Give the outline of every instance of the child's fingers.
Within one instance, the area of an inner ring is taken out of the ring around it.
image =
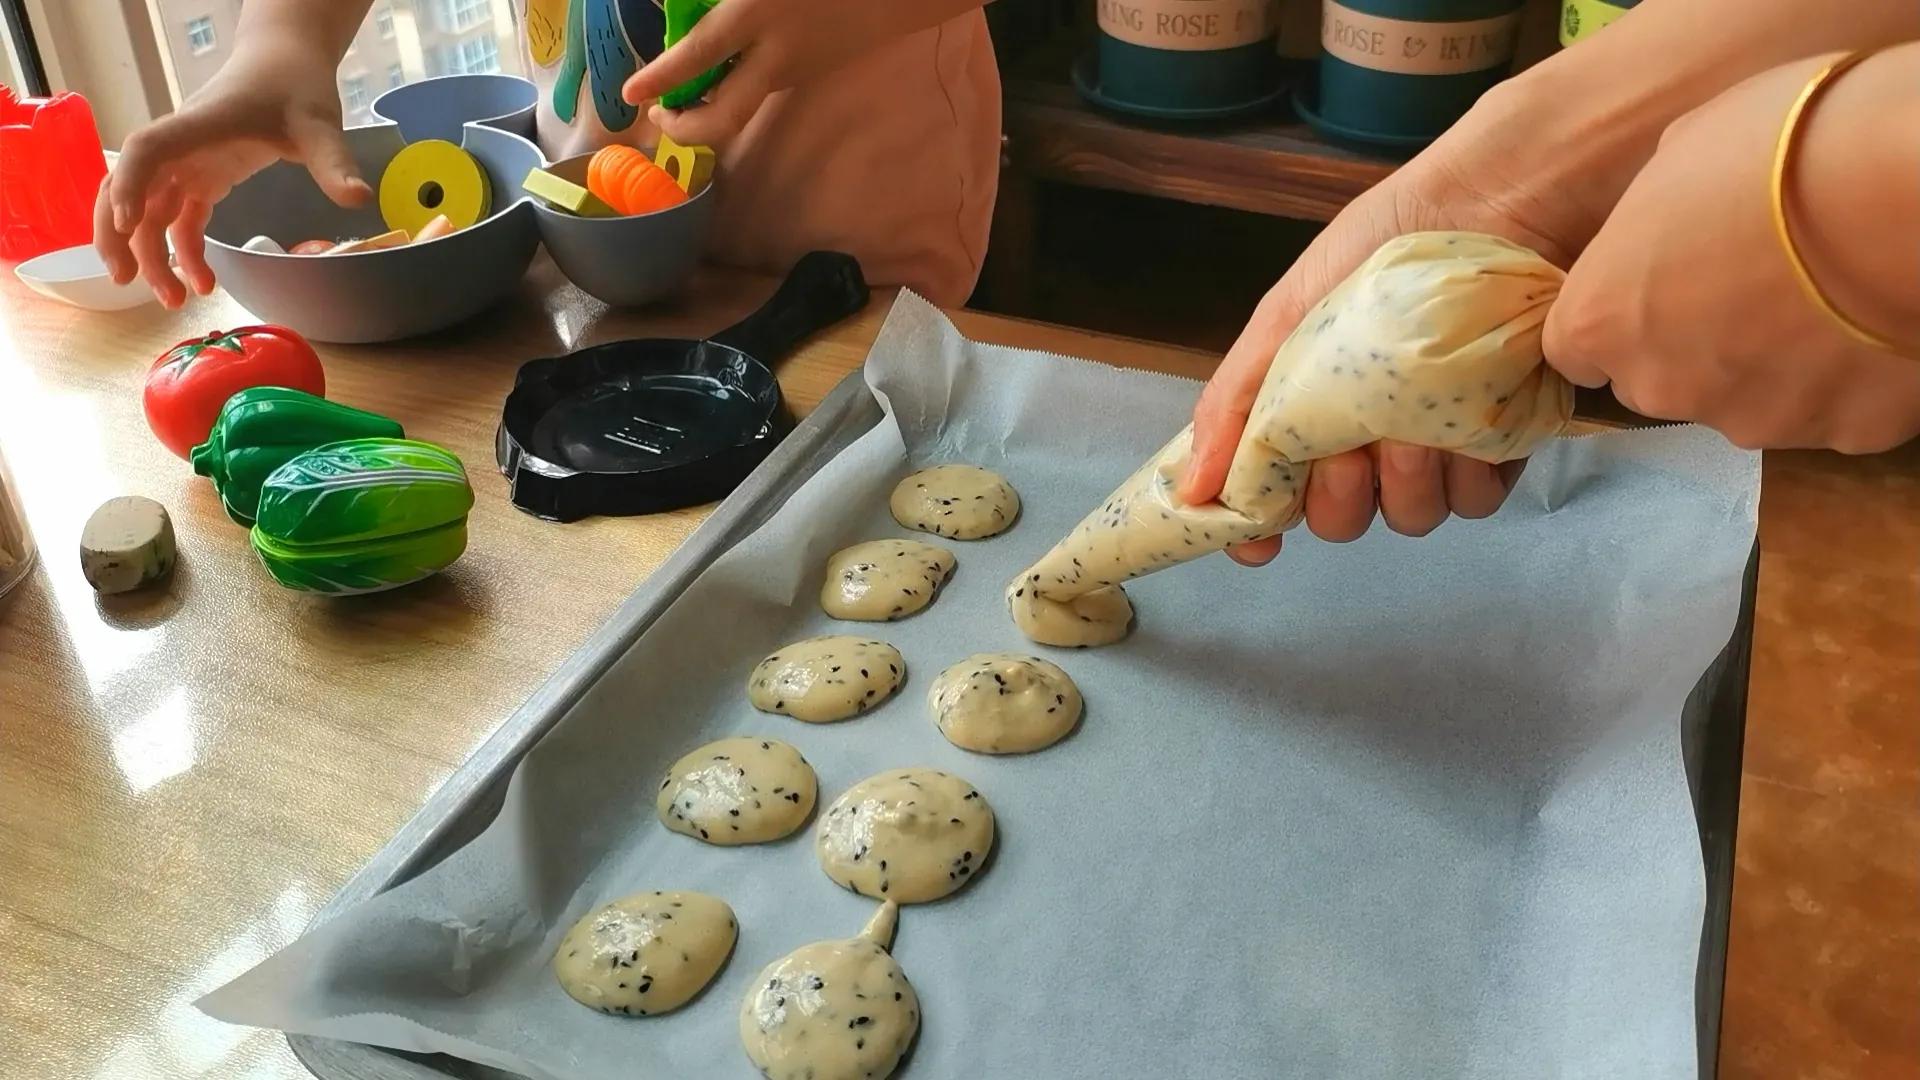
[[[234,137],[236,133],[225,129],[225,119],[216,111],[197,111],[189,109],[164,118],[131,134],[125,141],[119,158],[109,176],[113,228],[123,235],[130,235],[146,213],[152,189],[169,166],[196,151],[221,140]]]
[[[138,265],[129,249],[126,238],[115,226],[113,208],[110,192],[110,178],[103,178],[97,195],[94,216],[94,246],[114,283],[123,285],[131,281],[138,271]]]
[[[656,105],[650,110],[649,117],[665,134],[680,144],[690,146],[715,146],[723,144],[739,133],[755,115],[770,92],[750,64],[743,64],[712,92],[705,104],[682,110],[668,110]]]
[[[736,1],[731,4],[721,4],[715,7],[680,40],[629,78],[622,88],[623,100],[634,105],[659,98],[675,87],[712,68],[745,49],[750,36],[751,5]]]
[[[205,258],[205,228],[210,217],[211,207],[209,203],[199,198],[188,197],[183,200],[181,210],[169,228],[168,233],[172,241],[175,260],[185,279],[199,295],[208,295],[213,289],[214,275]]]
[[[130,247],[140,266],[140,272],[164,307],[171,309],[179,308],[185,300],[185,289],[172,270],[166,239],[168,226],[179,213],[182,201],[178,187],[169,183],[151,198],[130,240]]]
[[[324,193],[339,206],[352,207],[363,205],[373,197],[372,189],[362,177],[337,122],[331,117],[297,113],[289,118],[289,135],[300,158]]]

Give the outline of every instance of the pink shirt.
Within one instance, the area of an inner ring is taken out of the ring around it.
[[[717,148],[715,229],[709,256],[723,263],[780,273],[810,249],[834,249],[854,254],[875,286],[904,285],[948,307],[963,304],[977,283],[998,180],[1001,87],[983,15],[976,9],[941,25],[888,44],[828,78],[773,95],[736,139]],[[543,152],[556,161],[615,141],[651,146],[657,135],[645,115],[615,103],[626,66],[594,54],[602,67],[569,77],[562,34],[542,33],[537,21],[542,9],[564,12],[568,0],[528,0],[521,25],[537,20],[521,45],[540,92],[536,125]],[[649,18],[647,0],[569,0],[587,5],[586,18],[610,19],[622,11],[635,23]],[[568,85],[578,85],[568,121],[560,115]],[[589,23],[588,43],[605,40],[606,33]],[[636,44],[653,31],[628,29]],[[658,55],[657,39],[644,56]]]

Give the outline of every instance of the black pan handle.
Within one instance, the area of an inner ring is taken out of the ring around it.
[[[774,295],[761,308],[733,326],[712,336],[709,341],[738,350],[770,367],[804,339],[864,309],[870,294],[857,259],[840,252],[814,251],[798,260]]]

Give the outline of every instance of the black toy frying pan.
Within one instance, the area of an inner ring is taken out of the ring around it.
[[[510,481],[513,504],[542,518],[566,522],[593,515],[633,515],[695,505],[724,497],[762,460],[793,426],[771,366],[809,336],[863,309],[870,295],[857,261],[845,253],[813,252],[797,262],[771,300],[739,323],[705,340],[638,339],[609,343],[522,365],[505,406],[495,445],[498,463]]]

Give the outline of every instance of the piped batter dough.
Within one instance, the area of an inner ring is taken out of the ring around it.
[[[830,722],[849,718],[874,707],[891,697],[905,679],[906,663],[897,648],[885,642],[851,636],[829,636],[806,639],[783,647],[756,665],[748,679],[748,698],[755,708],[812,723]]]
[[[656,1015],[680,1008],[710,982],[724,964],[737,939],[737,923],[730,907],[718,898],[696,892],[650,892],[619,899],[584,915],[564,936],[554,956],[553,970],[561,986],[574,1000],[602,1012],[636,1016]]]
[[[841,886],[870,897],[907,904],[937,900],[963,887],[978,873],[994,844],[995,816],[985,797],[968,782],[945,772],[923,768],[903,768],[871,776],[840,795],[820,817],[816,829],[816,852],[826,874]]]
[[[1075,682],[1060,667],[1042,659],[1010,653],[986,653],[972,656],[944,670],[929,690],[929,703],[940,731],[950,741],[963,749],[992,754],[1023,753],[1046,748],[1071,733],[1081,714],[1083,702]]]
[[[769,1080],[884,1080],[897,1066],[919,1027],[919,1001],[903,970],[889,952],[897,921],[898,907],[890,900],[873,916],[858,938],[817,942],[803,946],[762,969],[743,1003],[739,1023],[741,1041],[750,1060]]]
[[[816,772],[795,748],[778,740],[740,737],[722,739],[702,746],[673,763],[656,797],[656,810],[666,828],[718,845],[737,845],[767,842],[790,835],[805,823],[817,800]]]
[[[961,540],[983,539],[1003,532],[1014,523],[1020,508],[1019,497],[1010,484],[996,473],[972,465],[948,464],[925,469],[906,477],[895,487],[890,498],[890,511],[897,522],[907,528]]]
[[[1218,501],[1200,507],[1183,504],[1175,490],[1191,459],[1192,427],[1181,432],[1007,589],[1010,610],[1021,631],[1048,644],[1102,644],[1125,634],[1114,626],[1126,599],[1106,592],[1124,581],[1240,543],[1279,534],[1301,521],[1312,461],[1386,438],[1431,447],[1492,463],[1518,459],[1561,431],[1571,416],[1572,387],[1543,363],[1541,336],[1546,313],[1562,284],[1564,273],[1531,251],[1496,237],[1458,232],[1413,233],[1387,242],[1315,307],[1283,343],[1262,383]],[[1084,619],[1096,629],[1076,636],[1073,624]]]
[[[891,621],[907,617],[928,606],[957,564],[951,551],[915,540],[886,539],[855,544],[834,554],[829,561],[821,595],[822,608],[833,618],[857,621]]]

